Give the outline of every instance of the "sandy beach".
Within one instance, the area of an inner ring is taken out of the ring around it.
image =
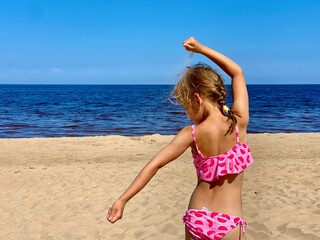
[[[0,203],[0,239],[26,240],[31,239],[114,239],[124,240],[139,239],[161,240],[184,239],[184,227],[181,218],[185,211],[191,194],[196,184],[196,176],[189,151],[159,171],[146,188],[128,203],[122,220],[113,225],[106,221],[105,214],[108,208],[125,189],[148,160],[171,140],[173,136],[150,135],[142,137],[109,136],[105,137],[10,139],[0,139],[0,186],[1,190]],[[249,225],[247,236],[249,240],[264,240],[271,239],[288,240],[296,239],[303,240],[320,239],[320,159],[320,133],[306,133],[302,134],[248,134],[249,141],[256,163],[246,170],[243,192],[243,200],[244,216]]]

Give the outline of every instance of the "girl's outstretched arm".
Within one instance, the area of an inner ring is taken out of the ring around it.
[[[220,67],[223,71],[231,77],[232,81],[232,87],[233,99],[232,110],[238,113],[241,118],[242,119],[238,122],[244,126],[248,125],[249,119],[249,105],[248,94],[245,80],[244,75],[240,66],[230,59],[222,54],[200,43],[199,43],[195,38],[191,37],[182,44],[187,50],[202,54],[207,57]]]
[[[116,200],[112,206],[108,211],[107,218],[109,222],[114,223],[118,220],[122,218],[124,208],[126,203],[134,196],[143,189],[160,168],[164,166],[173,160],[179,157],[193,142],[191,134],[191,127],[189,126],[181,130],[169,144],[165,147],[148,163],[145,166],[140,172],[125,192]]]

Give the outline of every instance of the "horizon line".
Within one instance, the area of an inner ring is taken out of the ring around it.
[[[174,86],[176,84],[172,83],[173,84],[167,83],[122,83],[0,83],[0,86],[7,85],[85,85],[98,85],[121,85],[125,86],[136,85],[170,85]],[[245,85],[320,85],[320,83],[248,83]],[[230,84],[224,84],[227,85],[232,85]]]

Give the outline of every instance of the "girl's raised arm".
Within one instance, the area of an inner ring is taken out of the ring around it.
[[[186,50],[202,54],[207,57],[220,67],[226,74],[230,76],[232,80],[231,85],[232,83],[232,90],[233,98],[232,111],[236,112],[241,118],[238,123],[246,127],[249,121],[249,105],[248,94],[245,80],[244,75],[240,66],[230,59],[222,54],[200,43],[195,39],[195,38],[191,37],[182,44],[186,49]]]

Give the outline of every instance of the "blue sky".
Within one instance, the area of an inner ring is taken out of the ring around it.
[[[0,84],[16,83],[79,84],[138,84],[143,83],[154,84],[174,84],[188,60],[182,42],[191,35],[203,43],[225,54],[236,61],[243,67],[248,84],[279,84],[320,83],[320,1],[305,0],[251,1],[228,0],[220,1],[159,0],[155,1],[130,0],[85,0],[13,0],[0,2]],[[203,56],[193,55],[191,63],[201,61],[209,63]]]

